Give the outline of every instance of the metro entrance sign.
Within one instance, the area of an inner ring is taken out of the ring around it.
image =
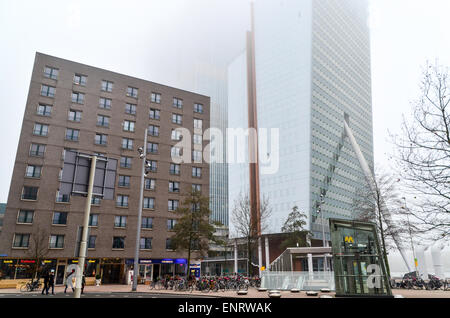
[[[92,155],[80,153],[80,152],[65,150],[64,162],[59,191],[60,195],[87,195],[88,191],[89,177],[90,167]],[[118,161],[115,159],[103,157],[97,157],[97,159],[92,196],[101,197],[104,199],[114,199],[114,190],[116,173]]]

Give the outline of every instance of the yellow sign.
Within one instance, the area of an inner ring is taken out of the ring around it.
[[[265,270],[265,266],[262,266],[261,269],[261,271],[264,271]]]
[[[354,243],[354,240],[352,236],[346,236],[344,240],[346,243]]]

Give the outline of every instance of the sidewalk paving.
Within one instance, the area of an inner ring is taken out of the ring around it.
[[[247,295],[237,295],[236,291],[228,291],[208,292],[208,293],[197,291],[189,292],[185,292],[169,290],[150,290],[147,285],[138,285],[137,292],[142,293],[150,293],[162,295],[166,294],[187,295],[192,295],[208,297],[231,298],[269,298],[267,291],[261,292],[254,288],[249,288]],[[400,295],[406,298],[450,298],[450,291],[445,291],[439,290],[435,291],[419,290],[407,290],[393,289],[393,295]],[[84,290],[85,293],[131,293],[131,285],[102,285],[98,286],[86,286]],[[318,292],[318,296],[307,296],[305,290],[298,293],[293,293],[289,291],[280,291],[281,295],[281,298],[317,298],[323,295],[335,296],[335,292],[327,293]],[[19,289],[0,289],[0,294],[16,293],[20,293]],[[55,289],[55,293],[63,293],[65,286],[57,286]],[[41,290],[32,292],[33,293],[41,293]],[[68,289],[68,293],[72,294],[72,291]]]

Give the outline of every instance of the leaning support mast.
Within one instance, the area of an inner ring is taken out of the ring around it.
[[[346,113],[344,121],[344,128],[347,135],[361,167],[364,173],[366,180],[370,187],[371,191],[375,192],[376,190],[374,187],[374,177],[371,171],[367,162],[364,157],[348,124],[349,117]],[[408,273],[412,271],[410,267],[405,254],[404,249],[400,241],[400,239],[395,232],[392,235],[394,241],[408,269]],[[392,224],[390,213],[385,203],[383,198],[381,198],[381,204],[380,209],[388,213],[382,213],[383,218],[388,222]]]

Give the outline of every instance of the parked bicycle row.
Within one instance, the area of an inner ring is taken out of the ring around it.
[[[228,290],[248,290],[249,287],[260,287],[261,281],[259,277],[248,277],[237,275],[232,276],[203,276],[199,278],[190,277],[187,279],[184,277],[177,276],[173,277],[168,276],[159,280],[151,282],[149,288],[152,289],[158,289],[186,291],[196,291],[209,292],[211,291],[216,292],[220,291],[224,292]]]
[[[443,290],[445,291],[450,290],[450,279],[440,279],[433,275],[428,275],[428,279],[425,280],[419,277],[414,274],[408,273],[401,279],[391,279],[390,283],[392,288],[407,289],[415,289],[438,290]]]

